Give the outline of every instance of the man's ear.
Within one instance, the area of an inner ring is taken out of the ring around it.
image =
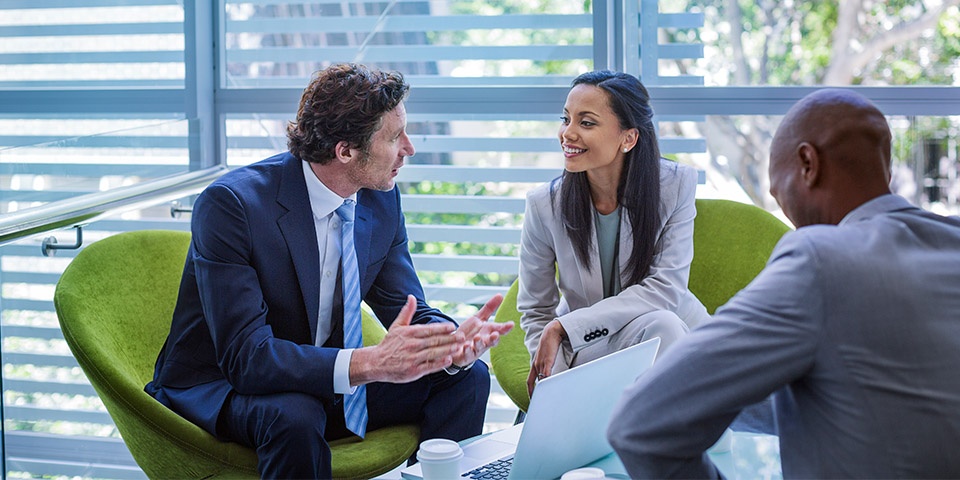
[[[820,181],[821,173],[821,160],[818,152],[815,146],[807,142],[802,142],[798,148],[798,154],[801,171],[801,175],[805,185],[809,187],[816,185]]]
[[[337,160],[341,163],[346,164],[356,159],[358,154],[358,150],[354,149],[347,141],[339,141],[334,148],[334,152]]]

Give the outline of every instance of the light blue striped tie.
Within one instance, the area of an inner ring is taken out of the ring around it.
[[[341,254],[343,301],[343,316],[344,348],[363,348],[360,303],[361,304],[358,266],[354,238],[355,201],[348,199],[335,211],[342,221],[341,230]],[[351,431],[362,438],[365,434],[367,423],[366,392],[365,385],[359,385],[353,394],[344,395],[344,411],[346,427]]]

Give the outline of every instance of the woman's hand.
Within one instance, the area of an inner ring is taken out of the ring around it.
[[[527,380],[528,393],[532,397],[533,391],[535,386],[538,381],[551,375],[553,366],[556,360],[562,340],[568,336],[559,320],[555,319],[548,323],[542,332]]]

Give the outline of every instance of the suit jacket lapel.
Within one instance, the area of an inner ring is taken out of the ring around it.
[[[288,210],[278,218],[277,223],[289,250],[304,301],[311,338],[308,340],[312,343],[316,337],[319,306],[320,279],[319,274],[319,255],[315,224],[300,160],[289,154],[284,164],[283,171],[278,191],[277,202]]]
[[[596,239],[596,226],[594,224],[590,241],[589,253],[591,261],[589,271],[582,263],[571,242],[571,252],[576,261],[583,292],[589,306],[603,299],[603,285],[598,246]],[[570,243],[570,238],[566,234],[561,225],[559,230]]]
[[[591,267],[589,271],[583,265],[579,256],[572,252],[578,268],[583,291],[589,306],[603,299],[603,284],[598,245],[596,239],[597,224],[593,224],[593,235],[590,241],[590,249]],[[621,218],[620,233],[618,247],[618,262],[621,285],[626,287],[628,279],[630,254],[632,250],[632,229],[629,221],[624,214]],[[562,228],[558,221],[558,228]]]
[[[630,273],[629,264],[631,254],[633,246],[632,243],[632,228],[626,213],[621,216],[620,232],[618,250],[618,256],[619,274],[621,281],[621,287],[626,288],[628,280],[628,274]]]

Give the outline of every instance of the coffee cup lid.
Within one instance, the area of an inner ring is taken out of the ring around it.
[[[458,443],[452,440],[438,438],[423,441],[417,454],[418,460],[441,460],[462,457],[462,451]]]
[[[602,469],[589,467],[587,468],[581,468],[569,471],[565,473],[561,476],[561,480],[588,480],[601,479],[605,478],[605,473]]]

